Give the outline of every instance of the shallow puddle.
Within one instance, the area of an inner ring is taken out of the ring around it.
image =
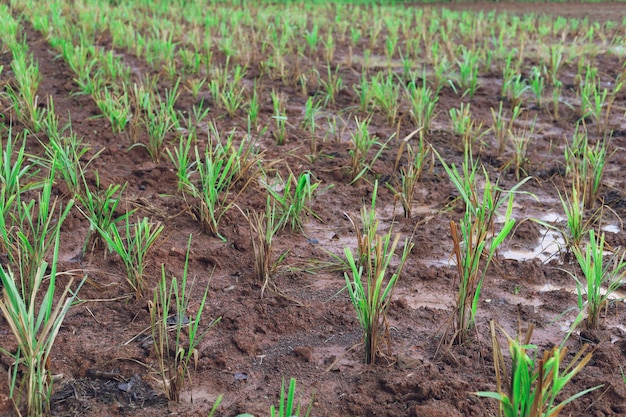
[[[535,246],[530,248],[510,248],[501,252],[501,255],[506,259],[510,259],[520,261],[526,261],[535,259],[539,259],[543,264],[553,259],[557,259],[561,250],[565,247],[565,242],[561,234],[552,230],[543,229],[544,233],[543,237],[540,238]]]
[[[565,291],[574,294],[578,294],[578,290],[575,284],[567,285],[555,285],[551,283],[548,283],[540,285],[531,285],[532,288],[539,293],[549,292],[554,291]],[[608,295],[608,299],[612,301],[619,301],[626,302],[626,291],[617,290]],[[600,293],[604,296],[607,291],[605,288],[601,288]],[[586,287],[582,289],[582,294],[586,294]]]

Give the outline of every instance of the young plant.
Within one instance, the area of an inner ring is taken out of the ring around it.
[[[472,130],[473,124],[469,102],[466,106],[463,102],[459,108],[452,108],[448,111],[452,122],[454,134],[464,137]]]
[[[309,97],[305,104],[305,114],[303,119],[301,122],[301,127],[308,130],[310,133],[310,152],[309,159],[313,162],[317,158],[318,154],[317,140],[315,135],[315,131],[317,127],[316,119],[321,111],[321,106],[318,101],[314,101],[313,97]]]
[[[249,123],[253,126],[258,130],[258,117],[260,112],[261,104],[260,104],[256,86],[256,79],[255,81],[252,97],[250,99],[248,103],[248,117]]]
[[[592,357],[592,352],[586,353],[589,346],[584,344],[562,371],[563,361],[567,355],[567,348],[562,344],[544,352],[543,356],[538,361],[535,353],[530,356],[529,351],[537,351],[537,346],[529,344],[533,328],[531,326],[523,341],[512,339],[501,327],[500,329],[507,339],[512,360],[508,386],[505,390],[503,386],[502,377],[508,374],[499,342],[496,336],[493,320],[491,325],[493,352],[497,392],[475,392],[478,396],[492,398],[498,401],[500,410],[500,415],[506,417],[556,417],[566,405],[601,386],[598,386],[581,391],[557,404],[557,398],[567,384],[585,367]]]
[[[270,407],[270,417],[298,417],[300,414],[300,404],[296,405],[295,402],[296,380],[295,378],[290,378],[290,382],[286,398],[285,396],[285,385],[283,380],[281,384],[280,398],[279,403],[278,410],[273,406]],[[310,416],[311,408],[313,403],[311,402],[305,414],[305,417]]]
[[[18,194],[15,198],[15,211],[11,214],[10,227],[4,228],[3,232],[4,244],[8,250],[7,254],[10,264],[18,268],[21,281],[20,286],[24,292],[23,299],[28,301],[31,292],[35,285],[37,269],[45,260],[53,246],[55,235],[62,224],[67,217],[73,205],[73,199],[57,212],[57,200],[52,197],[52,190],[54,179],[54,169],[51,169],[48,178],[44,183],[37,200],[33,199],[27,202],[22,200],[22,194]]]
[[[468,96],[471,101],[478,87],[478,72],[479,66],[478,64],[480,56],[476,53],[463,47],[462,50],[462,59],[457,61],[457,64],[459,68],[459,85],[463,92],[463,96]]]
[[[122,195],[127,185],[111,184],[105,189],[101,187],[98,173],[96,170],[95,175],[95,188],[93,192],[88,185],[86,180],[83,175],[84,191],[76,197],[81,205],[79,209],[89,221],[90,225],[83,249],[84,255],[90,247],[92,250],[103,245],[105,242],[102,231],[108,231],[118,223],[127,219],[134,211],[126,212],[121,215],[116,215],[116,212],[122,199]],[[109,246],[109,250],[113,249]]]
[[[45,150],[46,156],[44,164],[49,167],[53,164],[56,172],[59,172],[64,182],[71,197],[74,198],[81,193],[82,185],[81,179],[83,173],[91,163],[104,149],[97,152],[83,164],[81,160],[91,149],[89,145],[83,142],[75,133],[71,132],[69,135],[59,136],[54,135],[49,137],[47,143],[41,142]]]
[[[373,101],[378,110],[384,114],[389,124],[391,125],[395,124],[399,109],[400,85],[394,73],[390,71],[386,77],[382,72],[378,72],[372,79],[369,87]]]
[[[566,172],[581,180],[583,201],[585,209],[589,209],[593,208],[602,184],[602,178],[607,161],[610,156],[608,150],[610,139],[605,137],[601,140],[598,140],[595,145],[590,145],[586,128],[583,123],[583,126],[577,125],[571,144],[566,144],[565,149]]]
[[[525,79],[523,79],[521,74],[516,74],[510,81],[506,86],[505,95],[510,100],[512,108],[518,107],[522,105],[523,94],[530,89],[528,84]]]
[[[239,159],[237,153],[225,154],[218,156],[212,154],[210,149],[206,148],[204,158],[201,157],[196,146],[195,152],[196,156],[196,167],[200,178],[200,182],[199,186],[192,186],[191,195],[199,200],[199,204],[195,211],[194,216],[199,223],[203,231],[208,234],[224,240],[226,239],[219,233],[219,224],[221,219],[231,208],[234,202],[227,203],[228,195],[235,182],[238,166]]]
[[[97,93],[94,98],[98,107],[102,113],[109,121],[114,133],[119,133],[123,132],[127,124],[131,118],[131,109],[129,96],[125,91],[122,93],[111,92],[106,86],[104,89]]]
[[[512,216],[514,192],[529,179],[528,178],[517,184],[510,191],[503,193],[497,184],[492,184],[485,168],[482,168],[483,178],[478,178],[479,166],[471,158],[471,147],[466,144],[464,160],[460,171],[455,165],[448,166],[438,153],[437,154],[447,174],[460,195],[465,207],[464,215],[459,224],[451,220],[450,224],[459,279],[458,294],[452,320],[453,333],[452,340],[462,345],[468,339],[470,329],[474,326],[482,284],[490,264],[499,246],[512,231],[515,221]],[[506,210],[502,228],[497,234],[494,230],[494,221],[499,209],[506,201]],[[478,187],[478,183],[484,184],[481,197]],[[485,251],[488,257],[483,261]]]
[[[13,136],[12,126],[9,125],[7,137],[4,148],[2,138],[0,135],[0,149],[1,153],[0,162],[0,195],[0,212],[6,220],[11,207],[16,200],[17,196],[23,192],[37,188],[41,185],[32,179],[38,171],[33,171],[31,165],[27,164],[27,160],[25,152],[26,146],[26,132],[18,136]],[[21,146],[16,143],[19,136],[23,136]]]
[[[335,101],[338,94],[343,88],[343,81],[339,73],[339,66],[336,67],[335,72],[331,71],[330,66],[327,66],[327,78],[319,77],[320,83],[322,87],[325,92],[324,102],[323,106],[326,107],[330,104],[335,104]]]
[[[154,162],[159,162],[165,146],[165,140],[167,133],[171,131],[175,126],[175,121],[172,120],[171,113],[166,103],[157,97],[151,101],[146,109],[145,116],[143,119],[143,123],[148,134],[149,140],[147,144],[138,142],[131,146],[130,149],[137,146],[145,147]]]
[[[35,133],[41,130],[43,121],[45,114],[45,108],[39,107],[39,98],[37,91],[42,78],[39,72],[38,64],[34,63],[32,55],[27,55],[27,48],[21,48],[13,51],[13,58],[11,65],[15,79],[15,86],[8,84],[6,87],[6,94],[11,102],[11,106],[20,121]]]
[[[297,178],[290,172],[289,176],[285,182],[279,177],[277,183],[285,186],[280,193],[276,188],[269,184],[265,184],[268,193],[278,205],[279,222],[284,226],[289,225],[292,230],[302,230],[302,215],[305,213],[315,215],[309,207],[310,203],[317,189],[321,182],[312,182],[310,172],[303,172]],[[292,192],[292,186],[295,187]]]
[[[179,402],[185,379],[191,380],[189,369],[191,363],[197,366],[198,346],[209,330],[219,322],[221,318],[213,319],[204,331],[200,331],[200,324],[209,290],[209,283],[206,287],[194,319],[188,317],[191,298],[195,280],[188,282],[189,256],[191,241],[190,235],[182,278],[179,283],[175,277],[168,279],[163,265],[161,269],[161,279],[158,286],[154,291],[153,300],[148,303],[151,327],[158,367],[157,371],[165,394],[169,400]]]
[[[573,251],[585,277],[585,283],[581,282],[576,276],[572,275],[577,284],[578,306],[581,310],[587,309],[587,316],[585,324],[588,329],[598,329],[600,325],[600,313],[603,308],[607,307],[611,296],[622,286],[626,272],[626,255],[623,251],[620,257],[616,252],[608,262],[604,261],[605,236],[603,232],[598,240],[593,230],[589,230],[589,242],[585,251],[579,246],[573,246]]]
[[[261,293],[261,299],[265,290],[278,266],[282,262],[286,256],[287,252],[283,253],[275,262],[272,262],[274,237],[284,225],[284,219],[278,216],[275,204],[268,194],[266,202],[265,212],[260,214],[255,212],[246,214],[250,227],[251,240],[254,256],[254,272],[257,279],[262,282]]]
[[[352,183],[354,183],[362,176],[369,171],[382,152],[386,148],[386,143],[381,143],[377,137],[369,134],[369,124],[371,119],[367,119],[362,121],[355,117],[356,129],[351,136],[352,149],[350,149],[349,153],[351,157],[351,163]],[[370,151],[375,146],[381,147],[371,160],[368,161],[368,155]]]
[[[501,154],[505,151],[507,143],[513,129],[514,123],[522,112],[521,106],[514,107],[510,116],[507,122],[503,109],[503,102],[500,100],[498,111],[497,113],[492,107],[491,111],[493,123],[491,129],[493,131],[499,146],[498,149],[499,154]]]
[[[53,383],[50,359],[53,346],[62,323],[84,281],[84,278],[76,289],[71,289],[73,282],[72,278],[61,295],[57,298],[55,306],[55,296],[59,247],[59,228],[53,234],[54,249],[51,264],[43,261],[38,265],[33,275],[31,287],[26,291],[17,284],[24,281],[24,277],[16,278],[10,269],[0,266],[0,280],[4,289],[0,305],[0,309],[9,328],[14,337],[18,347],[14,354],[1,347],[0,352],[12,358],[9,373],[9,395],[13,402],[18,415],[22,415],[23,410],[27,416],[40,416],[48,414]],[[43,293],[43,300],[39,297]]]
[[[533,138],[535,126],[535,122],[534,120],[529,128],[524,128],[513,130],[511,132],[511,143],[513,146],[514,153],[511,161],[513,165],[517,181],[519,181],[522,173],[526,174],[526,168],[529,161],[527,154],[528,145],[530,144]]]
[[[439,99],[438,95],[426,86],[426,81],[424,80],[421,87],[417,87],[415,79],[409,83],[409,85],[405,92],[410,104],[411,117],[420,131],[420,137],[423,139],[430,131],[430,124],[434,116],[436,107]]]
[[[148,252],[157,240],[164,228],[160,223],[150,223],[149,218],[144,218],[136,223],[132,223],[130,217],[126,215],[124,222],[122,233],[114,222],[108,230],[100,230],[101,235],[111,249],[120,256],[126,268],[128,283],[135,292],[137,300],[141,297],[145,288],[144,270],[146,265]]]
[[[192,175],[196,172],[195,167],[197,163],[197,160],[192,160],[191,150],[194,139],[194,135],[190,132],[187,136],[181,135],[179,137],[179,144],[177,148],[175,148],[173,153],[168,149],[165,150],[176,169],[178,182],[178,191],[189,192],[193,191],[193,184],[191,180]]]
[[[584,212],[579,179],[575,178],[572,184],[572,191],[569,196],[566,192],[563,197],[559,192],[559,196],[566,218],[566,229],[561,232],[568,248],[579,247],[593,220],[593,217],[586,222],[584,220]]]
[[[222,88],[220,92],[219,97],[223,107],[226,111],[230,117],[234,117],[237,111],[243,106],[244,102],[244,88],[234,83],[227,83],[226,87]]]
[[[409,219],[412,215],[412,208],[415,189],[423,171],[426,159],[430,149],[430,145],[426,144],[421,135],[415,150],[409,142],[413,135],[411,134],[404,139],[402,145],[406,144],[407,156],[407,163],[400,169],[400,185],[399,189],[395,188],[388,184],[388,186],[397,198],[399,198],[403,208],[405,218]],[[398,163],[402,153],[398,153]],[[401,152],[404,146],[401,146],[400,151]]]
[[[287,115],[284,106],[284,100],[280,94],[273,90],[271,96],[272,101],[274,110],[274,115],[271,117],[275,120],[276,128],[273,132],[276,142],[276,144],[280,146],[284,145],[286,137]]]
[[[194,99],[196,101],[198,97],[201,90],[206,83],[206,78],[200,78],[202,79],[194,78],[189,78],[187,81],[187,86],[189,91]]]
[[[553,87],[552,96],[552,102],[553,108],[552,115],[554,119],[555,120],[559,120],[560,116],[559,111],[559,107],[561,98],[562,86],[563,88],[562,82],[557,80]]]
[[[361,211],[361,227],[350,217],[351,222],[357,235],[357,255],[356,260],[351,248],[345,248],[344,251],[349,269],[344,275],[351,300],[364,333],[365,361],[368,364],[374,363],[379,351],[378,347],[380,338],[388,334],[388,326],[386,316],[396,284],[413,245],[407,238],[404,243],[401,257],[394,273],[388,278],[390,265],[401,236],[396,234],[392,242],[392,230],[382,236],[378,234],[378,221],[376,217],[376,200],[378,183],[376,181],[373,192],[371,208],[363,207]]]
[[[545,87],[545,78],[544,78],[541,70],[534,66],[531,70],[531,75],[529,81],[529,86],[531,91],[535,97],[537,103],[537,107],[541,109],[543,106],[543,98]]]

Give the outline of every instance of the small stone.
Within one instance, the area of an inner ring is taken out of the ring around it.
[[[179,258],[183,260],[186,258],[186,251],[181,248],[176,247],[172,247],[169,251],[169,256]]]
[[[299,346],[294,348],[293,352],[295,356],[302,359],[306,362],[311,362],[312,360],[312,351],[310,347],[304,346]]]

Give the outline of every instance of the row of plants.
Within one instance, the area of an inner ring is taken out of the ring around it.
[[[536,21],[483,15],[477,22],[469,15],[440,12],[442,21],[430,20],[445,32],[428,29],[421,39],[431,53],[432,73],[391,70],[400,50],[393,37],[396,10],[386,15],[378,31],[356,40],[353,47],[386,43],[385,69],[374,73],[364,59],[360,83],[353,86],[359,101],[349,139],[350,182],[371,181],[377,159],[395,147],[399,181],[388,186],[401,202],[405,217],[411,218],[416,186],[430,156],[436,157],[461,197],[464,216],[450,226],[459,282],[458,296],[445,339],[459,344],[467,341],[475,323],[481,288],[496,250],[514,229],[513,198],[526,181],[527,155],[535,128],[521,129],[514,123],[530,102],[523,99],[531,90],[540,108],[548,85],[553,89],[555,119],[562,101],[559,71],[565,50],[552,45],[549,60],[532,69],[529,80],[523,76],[524,55],[503,54],[515,37],[502,34],[513,25],[529,44],[543,35],[557,37],[583,36],[587,44],[567,58],[571,66],[577,57],[581,122],[565,147],[566,177],[572,184],[572,193],[561,198],[568,221],[564,233],[583,271],[575,277],[579,290],[578,305],[591,329],[598,326],[600,312],[623,281],[623,255],[603,265],[604,237],[597,237],[584,212],[597,204],[604,166],[610,154],[610,119],[612,105],[621,90],[624,71],[613,78],[613,89],[604,88],[587,46],[611,34],[610,46],[619,42],[619,28],[556,20],[549,31]],[[274,252],[273,243],[284,227],[299,233],[320,185],[313,172],[305,171],[281,179],[255,145],[271,122],[276,145],[283,144],[292,128],[282,94],[271,91],[273,114],[264,127],[258,117],[260,90],[242,87],[248,66],[239,52],[220,69],[198,59],[211,81],[180,80],[197,98],[205,86],[213,104],[232,117],[247,109],[248,130],[221,133],[204,106],[194,107],[187,119],[175,109],[181,83],[175,80],[167,90],[148,80],[135,84],[127,66],[118,56],[95,45],[94,37],[104,28],[119,27],[114,19],[101,26],[87,26],[96,4],[84,3],[67,19],[53,8],[67,12],[65,2],[50,2],[47,8],[32,8],[27,16],[35,28],[44,33],[75,74],[80,91],[91,96],[116,133],[129,131],[130,147],[145,147],[152,160],[159,163],[165,154],[177,173],[179,194],[204,232],[221,240],[220,219],[236,208],[249,223],[254,259],[254,269],[261,291],[277,289],[271,280],[287,254]],[[44,412],[52,388],[50,371],[46,362],[59,327],[80,287],[69,283],[53,310],[59,238],[63,221],[71,210],[79,210],[89,219],[90,229],[83,252],[99,250],[117,253],[127,272],[127,283],[137,299],[151,292],[143,274],[148,254],[165,228],[127,209],[121,216],[125,184],[101,186],[98,175],[88,178],[86,167],[99,156],[68,127],[60,127],[51,97],[40,107],[38,70],[25,42],[18,42],[19,24],[4,6],[2,42],[11,51],[13,80],[3,97],[26,130],[16,135],[9,127],[2,158],[2,244],[12,266],[1,270],[6,302],[0,305],[20,346],[19,352],[3,352],[13,359],[11,394],[19,411],[24,397],[29,415]],[[364,332],[365,362],[375,363],[392,295],[412,246],[411,239],[378,232],[375,181],[371,206],[362,210],[361,219],[351,218],[359,246],[345,249],[346,286]],[[427,140],[442,88],[451,88],[470,102],[480,85],[477,67],[492,71],[486,60],[502,66],[503,78],[502,96],[488,132],[497,140],[501,153],[511,146],[517,184],[506,191],[491,181],[486,168],[474,161],[472,148],[488,135],[471,116],[470,104],[449,109],[450,123],[463,144],[464,161],[460,167],[449,165]],[[163,273],[151,301],[150,320],[161,381],[168,398],[177,401],[199,340],[218,320],[199,328],[209,286],[194,319],[185,319],[191,291],[186,268],[180,283]],[[319,113],[336,104],[337,94],[345,88],[332,48],[334,33],[321,34],[325,51],[319,53],[320,26],[306,18],[292,23],[292,16],[280,15],[267,39],[277,39],[265,47],[272,59],[263,75],[289,83],[290,41],[299,28],[311,26],[305,45],[319,61],[326,57],[326,78],[317,77],[323,95],[308,99],[300,127],[310,132],[310,162],[320,157],[316,147]],[[183,13],[186,24],[163,25],[174,10],[156,2],[147,9],[163,12],[150,23],[161,28],[147,43],[164,40],[135,53],[149,65],[172,65],[177,75],[186,46],[174,45],[182,36],[185,26],[204,14]],[[501,51],[488,58],[478,48],[456,47],[450,28],[459,21],[464,23],[458,35],[488,39],[473,31],[499,21]],[[374,112],[394,127],[403,113],[410,114],[412,132],[401,139],[398,134],[382,139],[369,132]],[[261,213],[241,207],[239,197],[259,178],[267,201]],[[26,155],[25,142],[45,136],[43,156]],[[52,188],[62,182],[69,192],[64,207],[52,197]],[[505,206],[505,218],[499,231],[494,230],[494,217]],[[406,57],[415,56],[422,46],[404,44]],[[182,327],[189,327],[187,347],[180,349]],[[198,126],[206,124],[207,141],[198,140]],[[559,367],[562,351],[555,349],[552,372]],[[410,39],[411,30],[398,23],[402,39]],[[401,247],[398,266],[391,272],[391,261]],[[516,358],[529,358],[513,343]],[[220,26],[220,34],[239,33]],[[458,73],[451,74],[451,62],[457,62]],[[591,121],[598,130],[589,132],[586,121]],[[37,296],[46,300],[36,312]],[[29,318],[32,323],[17,323],[20,316]],[[169,340],[173,320],[175,338]],[[235,27],[240,23],[235,16],[230,21]],[[223,43],[219,52],[229,56]],[[174,133],[184,126],[185,134]],[[171,27],[171,35],[162,36]]]

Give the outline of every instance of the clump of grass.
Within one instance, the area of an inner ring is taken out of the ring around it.
[[[572,176],[578,183],[585,209],[592,209],[598,197],[606,164],[611,154],[608,149],[610,145],[610,138],[605,137],[595,143],[595,145],[590,142],[585,123],[577,125],[571,142],[566,143],[565,149],[566,173]]]
[[[280,397],[278,411],[273,404],[270,408],[270,417],[298,417],[300,414],[300,404],[295,404],[296,378],[290,378],[290,382],[286,396],[285,395],[285,385],[283,380],[281,384]],[[304,416],[308,417],[310,414],[313,402],[311,401]]]
[[[279,216],[275,204],[268,194],[266,202],[265,212],[260,214],[253,212],[246,215],[250,226],[251,242],[254,255],[254,272],[257,279],[262,282],[261,293],[262,298],[265,290],[278,266],[283,261],[287,254],[286,252],[279,256],[277,260],[273,262],[273,247],[274,239],[279,230],[283,227],[285,218]]]
[[[374,136],[369,133],[369,124],[371,119],[366,119],[362,121],[355,117],[356,129],[352,134],[351,139],[352,149],[350,149],[351,163],[352,183],[354,183],[370,170],[373,165],[382,153],[386,146],[386,143],[382,143],[377,136]],[[378,151],[371,159],[367,158],[369,153],[375,146],[379,147]]]
[[[492,183],[486,170],[482,167],[482,178],[478,177],[479,170],[478,163],[474,162],[471,156],[471,147],[466,144],[464,160],[460,171],[455,165],[448,166],[438,153],[437,154],[447,174],[460,195],[465,208],[464,215],[458,225],[454,220],[450,224],[459,279],[458,295],[453,316],[453,341],[460,344],[465,343],[474,324],[483,281],[497,249],[512,231],[515,221],[512,216],[514,192],[529,179],[520,182],[506,193],[496,184]],[[499,208],[506,202],[506,210],[502,228],[497,234],[493,229],[495,218]],[[484,184],[481,196],[478,186],[480,182]],[[488,255],[483,262],[484,252]]]
[[[152,334],[157,361],[159,379],[162,384],[165,394],[169,400],[179,402],[182,389],[186,378],[190,380],[189,367],[192,363],[197,366],[198,353],[197,348],[203,338],[213,326],[217,324],[221,318],[213,319],[204,331],[200,331],[200,323],[204,310],[209,288],[208,283],[201,299],[200,304],[193,320],[187,316],[190,305],[192,292],[195,281],[188,282],[189,255],[191,244],[191,235],[189,239],[183,274],[179,284],[175,276],[168,280],[163,266],[158,287],[154,290],[153,299],[148,305],[149,309]]]
[[[141,297],[145,289],[145,285],[144,270],[146,265],[148,252],[155,243],[165,227],[159,223],[151,223],[148,218],[143,217],[140,221],[133,223],[129,216],[126,216],[121,231],[116,224],[111,224],[110,230],[100,230],[101,235],[112,250],[118,254],[122,260],[126,268],[127,274],[127,280],[129,284],[135,292],[137,299]]]
[[[584,250],[579,246],[572,247],[574,254],[582,270],[585,279],[582,283],[575,275],[571,275],[577,282],[578,307],[582,310],[586,309],[587,313],[585,324],[588,329],[598,329],[600,325],[600,314],[603,308],[607,307],[611,296],[622,286],[626,272],[626,254],[622,251],[621,255],[614,253],[608,262],[604,262],[605,244],[605,237],[604,233],[597,239],[594,230],[589,230],[589,242]]]
[[[352,223],[357,235],[357,259],[349,247],[344,249],[349,271],[344,273],[349,295],[364,333],[365,357],[365,362],[369,364],[373,363],[379,351],[379,341],[383,334],[388,335],[386,316],[397,281],[401,274],[404,265],[413,245],[409,240],[405,239],[399,263],[394,273],[388,277],[390,264],[400,239],[400,235],[396,234],[392,241],[392,230],[382,236],[378,234],[378,222],[375,211],[378,182],[374,187],[371,209],[363,207],[361,211],[361,222],[362,228],[350,217]]]
[[[278,203],[278,211],[280,218],[279,222],[284,225],[289,225],[292,230],[302,230],[303,222],[302,216],[306,213],[315,215],[309,207],[310,202],[313,198],[321,182],[312,182],[312,174],[309,172],[303,172],[296,178],[291,171],[288,177],[284,182],[278,177],[277,185],[285,184],[281,193],[276,188],[269,184],[264,184],[270,196]]]
[[[110,184],[106,189],[101,186],[98,172],[96,170],[95,175],[95,186],[93,190],[89,187],[85,178],[83,176],[84,190],[77,198],[81,206],[79,209],[89,221],[90,225],[83,249],[83,255],[90,248],[93,250],[98,247],[102,246],[105,242],[103,231],[108,231],[118,223],[126,220],[134,211],[128,211],[118,216],[116,212],[122,200],[122,196],[127,184]]]
[[[12,358],[9,373],[9,393],[18,415],[22,415],[23,410],[27,416],[40,416],[48,413],[52,391],[52,375],[50,367],[50,355],[60,328],[85,279],[72,291],[73,277],[55,303],[58,253],[60,237],[58,228],[54,234],[54,251],[50,265],[43,260],[37,267],[30,287],[26,290],[18,284],[24,277],[16,278],[12,271],[0,266],[0,280],[4,289],[3,297],[0,301],[0,309],[18,345],[18,350],[14,354],[1,347],[0,352]],[[38,298],[43,293],[43,299]]]
[[[428,154],[430,150],[430,146],[424,140],[422,135],[414,149],[408,141],[417,133],[417,130],[407,136],[403,141],[400,148],[396,162],[398,165],[402,153],[402,149],[406,147],[407,159],[407,163],[400,170],[400,186],[395,188],[388,184],[388,186],[400,201],[403,208],[404,218],[411,218],[412,214],[412,209],[415,189],[423,171]]]
[[[592,352],[588,352],[588,346],[584,344],[562,371],[563,360],[567,357],[567,348],[562,344],[544,352],[539,361],[535,354],[531,355],[530,351],[537,350],[537,346],[530,344],[533,327],[531,326],[523,340],[513,339],[501,328],[500,329],[508,340],[512,363],[509,374],[505,366],[500,344],[496,336],[495,326],[492,320],[491,327],[494,363],[496,378],[497,392],[478,392],[474,394],[483,397],[492,398],[498,401],[500,410],[500,415],[506,417],[529,417],[558,416],[565,406],[592,391],[602,386],[597,386],[579,392],[573,395],[559,403],[557,399],[571,379],[579,374],[592,358]],[[504,388],[503,377],[509,375],[509,379],[508,387]]]

